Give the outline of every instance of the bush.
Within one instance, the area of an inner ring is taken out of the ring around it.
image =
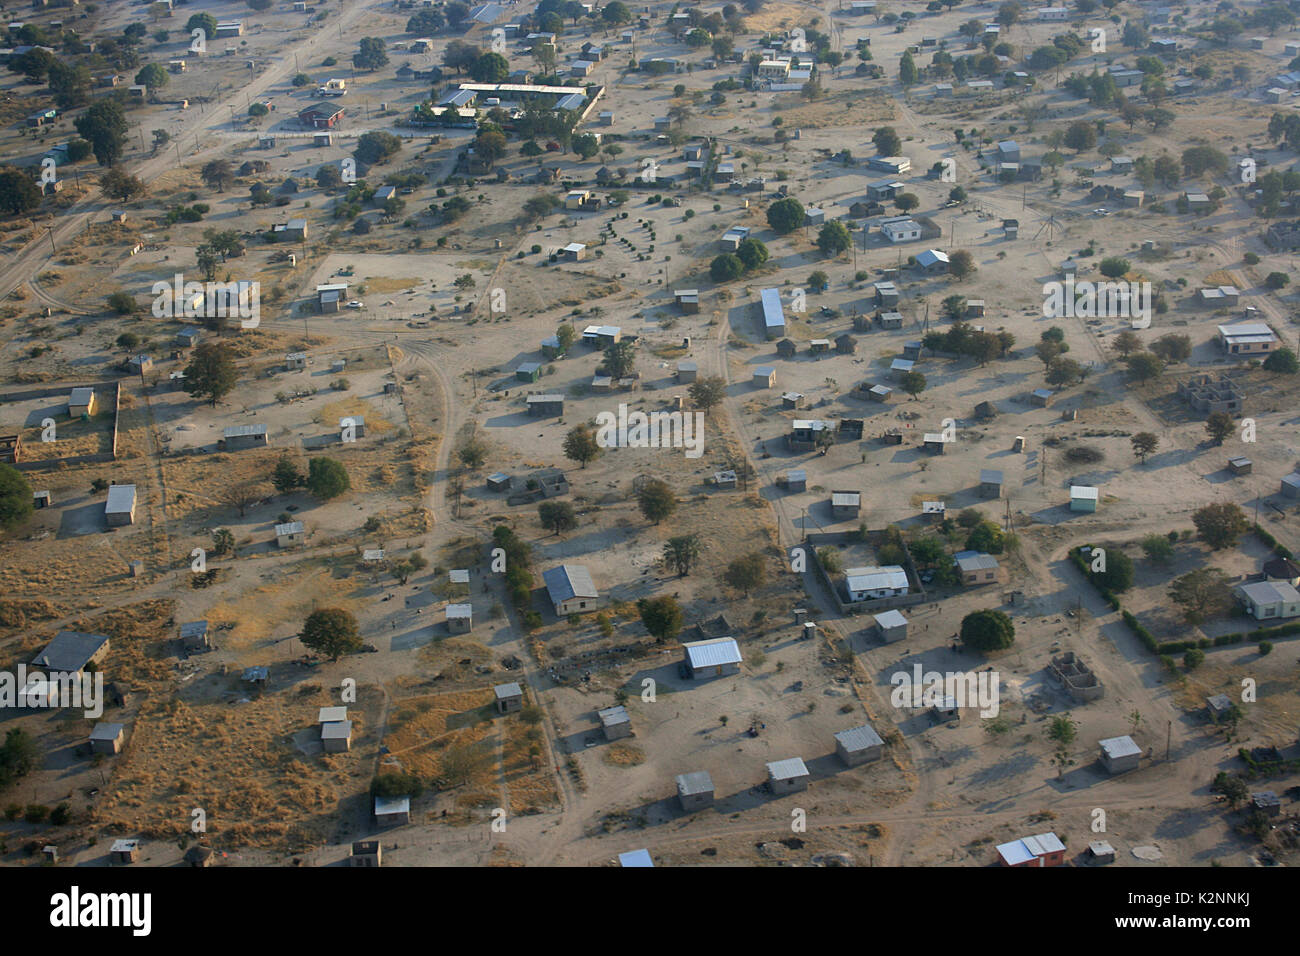
[[[1191,671],[1195,669],[1204,663],[1205,657],[1204,651],[1197,647],[1189,650],[1184,654],[1183,663],[1186,670]]]
[[[1260,641],[1258,645],[1258,649],[1260,656],[1266,656],[1272,652],[1274,645],[1268,641]]]

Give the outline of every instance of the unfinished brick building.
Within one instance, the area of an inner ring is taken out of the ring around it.
[[[1048,671],[1074,701],[1081,703],[1097,700],[1104,696],[1104,686],[1086,664],[1071,650],[1051,659]]]

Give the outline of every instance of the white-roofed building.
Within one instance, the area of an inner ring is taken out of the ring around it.
[[[869,725],[863,725],[833,734],[837,753],[847,766],[851,767],[880,759],[883,754],[884,742],[877,732]]]
[[[692,680],[707,679],[738,674],[742,658],[736,641],[730,636],[682,644],[684,654],[682,664],[685,677]]]
[[[1278,339],[1269,325],[1263,322],[1244,322],[1217,326],[1217,330],[1220,343],[1228,354],[1260,354],[1270,352],[1278,347]]]
[[[901,566],[893,565],[880,567],[863,567],[847,569],[845,573],[845,585],[849,600],[853,602],[903,595],[909,593],[909,584],[906,572]]]
[[[1257,620],[1273,620],[1291,618],[1300,616],[1300,591],[1285,580],[1252,582],[1239,585],[1234,589],[1236,595],[1248,613]]]
[[[1056,834],[1050,832],[1027,837],[1000,845],[996,848],[1001,865],[1011,867],[1041,867],[1058,866],[1063,864],[1066,850],[1065,846]]]
[[[1107,772],[1112,775],[1135,769],[1139,766],[1142,750],[1129,735],[1099,740],[1100,759]]]
[[[809,782],[810,774],[801,758],[796,757],[767,763],[769,786],[773,793],[782,794],[806,790]]]
[[[562,565],[543,572],[543,579],[556,614],[561,617],[595,608],[599,597],[588,568],[581,565]]]

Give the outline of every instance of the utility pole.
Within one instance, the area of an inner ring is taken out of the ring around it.
[[[1168,761],[1170,757],[1172,726],[1172,721],[1167,721],[1166,761]]]

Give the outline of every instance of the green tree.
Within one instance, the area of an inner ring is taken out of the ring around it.
[[[563,451],[566,457],[581,464],[584,469],[589,462],[594,460],[601,454],[602,450],[597,440],[597,435],[588,424],[582,423],[571,429],[567,434],[563,442]]]
[[[1215,503],[1202,507],[1193,513],[1193,522],[1200,538],[1214,550],[1219,550],[1235,545],[1239,537],[1251,527],[1244,512],[1236,503]]]
[[[282,454],[278,460],[270,479],[272,484],[279,493],[288,494],[306,484],[306,478],[297,464],[288,454]]]
[[[148,92],[151,96],[168,85],[169,75],[165,67],[158,63],[150,63],[145,66],[136,74],[135,83],[146,87]]]
[[[543,527],[554,532],[557,536],[578,526],[578,518],[576,512],[571,503],[564,501],[544,501],[539,506],[539,520]]]
[[[960,281],[973,274],[976,270],[972,254],[966,250],[958,250],[950,254],[948,272]]]
[[[712,408],[720,403],[726,397],[726,382],[720,377],[714,376],[710,377],[698,378],[688,390],[693,406],[707,412]]]
[[[665,564],[673,568],[680,577],[687,576],[691,568],[699,559],[701,551],[698,536],[693,534],[670,537],[664,546],[663,557]]]
[[[904,87],[908,87],[919,82],[919,72],[910,52],[905,51],[900,59],[899,76],[900,82]]]
[[[389,64],[389,59],[385,50],[385,44],[382,39],[373,37],[365,37],[360,40],[358,53],[353,55],[352,60],[354,67],[364,70],[373,71]]]
[[[684,613],[677,600],[669,594],[654,598],[642,598],[637,601],[637,607],[642,623],[659,644],[673,638],[680,633],[684,620]]]
[[[306,486],[308,491],[314,496],[323,500],[329,500],[345,493],[350,489],[350,480],[346,470],[339,461],[325,457],[318,457],[310,460]]]
[[[740,243],[736,252],[736,257],[740,259],[747,271],[755,269],[768,261],[770,254],[764,243],[757,239],[747,238]]]
[[[94,102],[83,115],[74,120],[74,126],[81,137],[90,142],[94,154],[100,166],[113,166],[123,154],[129,128],[122,105],[115,100],[101,99]]]
[[[966,540],[965,549],[991,554],[1001,554],[1004,549],[1004,538],[1002,530],[998,525],[990,521],[983,520],[971,530]]]
[[[215,159],[206,163],[201,167],[200,176],[206,185],[219,192],[223,192],[234,180],[234,170],[231,163],[224,159]]]
[[[670,486],[659,478],[646,481],[637,495],[638,505],[646,519],[657,525],[676,510],[677,500]]]
[[[1167,595],[1173,604],[1181,610],[1184,620],[1190,625],[1198,625],[1209,618],[1225,612],[1232,604],[1228,574],[1217,568],[1208,567],[1198,569],[1175,579],[1168,588]]]
[[[205,401],[214,408],[218,401],[233,390],[238,381],[238,370],[235,364],[233,351],[223,343],[203,342],[196,347],[189,362],[184,371],[183,390],[194,397]]]
[[[144,193],[145,185],[139,178],[125,172],[119,167],[109,169],[101,178],[100,184],[105,194],[114,199],[124,202],[129,201]]]
[[[1150,352],[1140,352],[1130,356],[1125,360],[1130,375],[1135,381],[1144,382],[1158,377],[1164,371],[1164,363],[1156,356]]]
[[[469,70],[471,78],[478,83],[503,83],[508,77],[510,70],[509,63],[505,56],[495,52],[485,52],[472,65]]]
[[[724,580],[726,584],[748,596],[752,591],[762,586],[766,578],[766,562],[761,552],[753,552],[731,561],[724,572]]]
[[[1119,257],[1108,257],[1101,260],[1099,266],[1099,270],[1105,277],[1116,279],[1124,276],[1132,269],[1129,260]]]
[[[34,510],[32,489],[23,474],[11,465],[0,463],[0,528],[11,530],[25,522],[32,514]]]
[[[359,137],[353,154],[358,163],[369,165],[381,164],[399,152],[402,146],[402,140],[393,134],[380,130],[364,133]]]
[[[926,379],[923,373],[913,370],[904,373],[900,380],[900,385],[915,401],[920,393],[925,390],[927,383]]]
[[[1272,372],[1284,374],[1296,374],[1300,369],[1300,364],[1295,353],[1291,349],[1283,347],[1273,352],[1263,361],[1263,368]]]
[[[331,662],[337,662],[342,655],[360,652],[363,644],[355,617],[347,610],[335,607],[327,607],[315,611],[307,617],[302,630],[298,636],[305,647],[328,656]]]
[[[14,167],[7,166],[0,169],[0,211],[14,215],[22,215],[37,208],[41,202],[41,192],[29,174]]]
[[[630,340],[625,339],[606,347],[601,366],[603,373],[617,379],[625,378],[634,371],[635,363],[635,344]]]
[[[1131,444],[1135,455],[1144,463],[1149,455],[1155,451],[1159,444],[1159,436],[1149,432],[1139,432],[1131,437]]]
[[[805,214],[802,204],[792,196],[775,201],[769,208],[767,212],[767,220],[771,228],[779,234],[784,235],[793,231],[803,225]]]
[[[1010,618],[1002,612],[989,609],[973,612],[966,615],[961,622],[960,635],[962,643],[971,649],[985,653],[1008,648],[1014,643],[1014,626]]]
[[[1172,560],[1174,553],[1173,545],[1166,535],[1154,533],[1141,538],[1140,545],[1147,558],[1153,563],[1164,564]]]
[[[1085,121],[1076,121],[1067,128],[1063,142],[1066,147],[1072,149],[1078,154],[1093,148],[1097,142],[1097,132],[1095,124]]]
[[[717,283],[732,281],[741,277],[745,271],[745,264],[737,255],[730,253],[722,253],[715,257],[710,264],[710,277]]]
[[[1134,579],[1134,566],[1132,560],[1121,549],[1107,549],[1104,570],[1090,572],[1090,578],[1097,585],[1115,593],[1122,593],[1131,589]]]
[[[837,256],[851,247],[851,237],[846,226],[841,221],[831,221],[824,224],[819,233],[817,241],[818,246],[823,254],[829,257]]]
[[[896,156],[902,153],[902,142],[895,128],[887,126],[877,128],[872,139],[879,156]]]

